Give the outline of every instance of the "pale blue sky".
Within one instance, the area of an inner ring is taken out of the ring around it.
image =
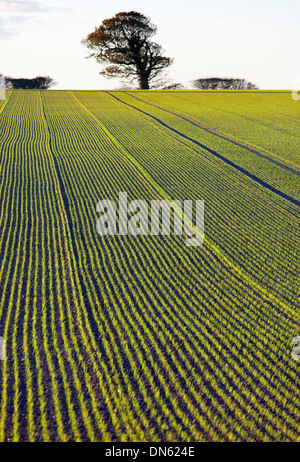
[[[245,78],[256,83],[261,89],[291,89],[296,78],[300,80],[300,0],[254,0],[250,1],[236,0],[154,0],[150,1],[138,0],[111,0],[110,2],[98,0],[62,0],[12,1],[0,1],[0,46],[1,51],[0,72],[15,77],[33,77],[37,75],[49,75],[59,83],[55,88],[68,89],[95,89],[116,88],[120,85],[118,80],[108,80],[99,76],[100,66],[93,59],[85,60],[88,50],[80,43],[82,39],[105,19],[114,15],[118,12],[135,10],[149,16],[158,27],[158,32],[155,38],[165,49],[166,55],[174,57],[174,63],[169,72],[169,77],[190,87],[189,81],[196,78],[213,76]]]

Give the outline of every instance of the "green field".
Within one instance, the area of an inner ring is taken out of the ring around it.
[[[0,441],[300,441],[300,363],[291,358],[293,336],[300,336],[300,262],[299,253],[300,223],[300,105],[285,91],[37,91],[7,91],[7,101],[0,101],[0,335],[6,340],[6,360],[0,362]],[[129,199],[205,200],[205,238],[202,247],[186,247],[184,236],[99,236],[96,231],[97,203],[104,198],[116,200],[120,191],[126,191]]]

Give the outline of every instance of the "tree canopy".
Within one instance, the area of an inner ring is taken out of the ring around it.
[[[157,29],[155,25],[151,23],[150,19],[142,14],[134,11],[129,12],[120,12],[111,18],[103,20],[102,24],[91,33],[82,42],[93,51],[88,57],[94,57],[99,63],[108,64],[99,74],[109,78],[119,77],[133,80],[137,80],[141,89],[149,89],[150,83],[168,67],[172,64],[173,60],[163,55],[162,46],[151,40]]]

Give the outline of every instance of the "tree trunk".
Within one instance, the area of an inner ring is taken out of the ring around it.
[[[148,91],[149,87],[148,76],[146,75],[140,75],[139,77],[139,81],[140,89],[147,89]]]

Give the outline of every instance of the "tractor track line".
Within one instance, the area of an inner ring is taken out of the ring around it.
[[[300,207],[300,201],[279,190],[243,168],[228,159],[214,150],[210,148],[168,125],[160,119],[122,100],[116,96],[107,91],[104,93],[106,93],[120,102],[125,105],[134,109],[139,112],[144,114],[153,119],[166,128],[200,147],[204,149],[213,155],[243,174],[270,191],[274,193],[284,199],[289,201],[298,207]]]
[[[176,116],[180,118],[202,130],[215,136],[231,143],[244,149],[277,165],[282,168],[287,170],[293,173],[298,176],[300,176],[300,172],[284,163],[280,162],[274,158],[271,157],[239,141],[233,139],[212,129],[206,127],[197,122],[196,122],[189,118],[170,110],[155,104],[151,103],[136,96],[126,92],[126,94],[144,103]]]

